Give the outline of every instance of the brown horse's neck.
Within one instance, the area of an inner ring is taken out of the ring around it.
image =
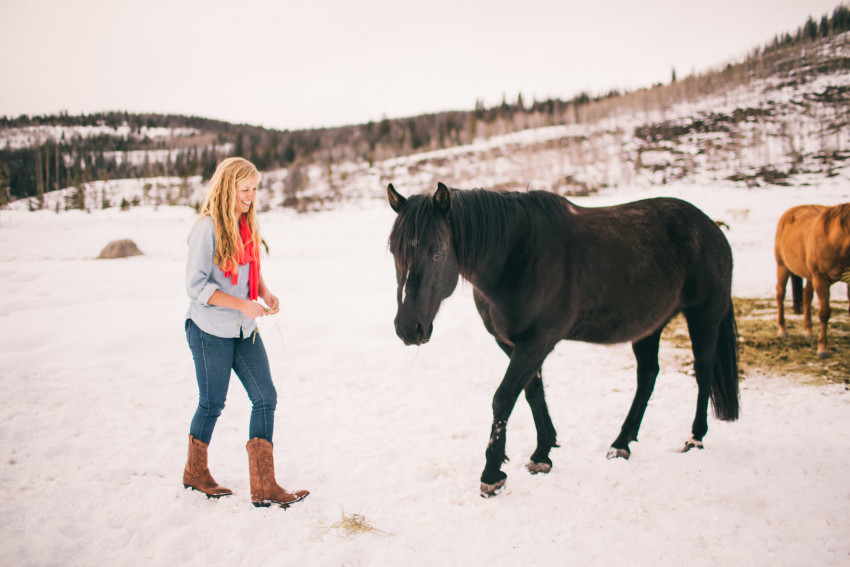
[[[828,233],[834,228],[837,228],[850,234],[850,202],[837,205],[827,208],[822,215],[823,225],[824,230]],[[836,224],[838,227],[832,227]]]

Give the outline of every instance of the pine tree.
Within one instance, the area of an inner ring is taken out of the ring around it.
[[[818,27],[814,20],[810,16],[805,25],[803,30],[803,34],[806,39],[813,41],[817,39],[818,35]]]
[[[10,187],[9,186],[8,179],[5,172],[5,168],[0,163],[0,210],[11,201]]]

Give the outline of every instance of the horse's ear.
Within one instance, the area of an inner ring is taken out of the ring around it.
[[[451,206],[451,197],[450,190],[442,182],[438,182],[438,188],[433,197],[433,201],[436,209],[444,215],[448,213]]]
[[[396,191],[390,182],[387,189],[387,196],[389,203],[392,208],[396,213],[400,213],[406,203],[406,199]]]

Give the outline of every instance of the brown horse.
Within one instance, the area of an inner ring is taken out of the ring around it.
[[[778,314],[777,321],[780,337],[787,336],[783,305],[787,280],[791,277],[794,312],[804,314],[804,329],[807,337],[812,338],[811,304],[813,292],[817,293],[819,304],[820,333],[818,339],[818,358],[828,357],[827,342],[827,325],[831,312],[829,302],[831,285],[839,281],[850,283],[850,202],[829,207],[818,205],[803,205],[794,207],[786,211],[779,220],[775,242],[775,255],[777,263],[777,279],[776,294]],[[802,279],[806,280],[805,290],[802,284]]]

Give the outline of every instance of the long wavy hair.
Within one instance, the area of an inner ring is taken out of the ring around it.
[[[259,251],[260,238],[256,216],[256,207],[253,203],[247,213],[237,214],[236,210],[237,198],[237,187],[259,176],[259,172],[251,162],[241,157],[230,157],[219,163],[209,183],[210,188],[199,210],[200,218],[209,217],[213,222],[216,240],[216,249],[213,262],[225,271],[231,271],[236,269],[243,250],[239,226],[240,218],[244,215],[251,230],[255,246],[255,250]]]

